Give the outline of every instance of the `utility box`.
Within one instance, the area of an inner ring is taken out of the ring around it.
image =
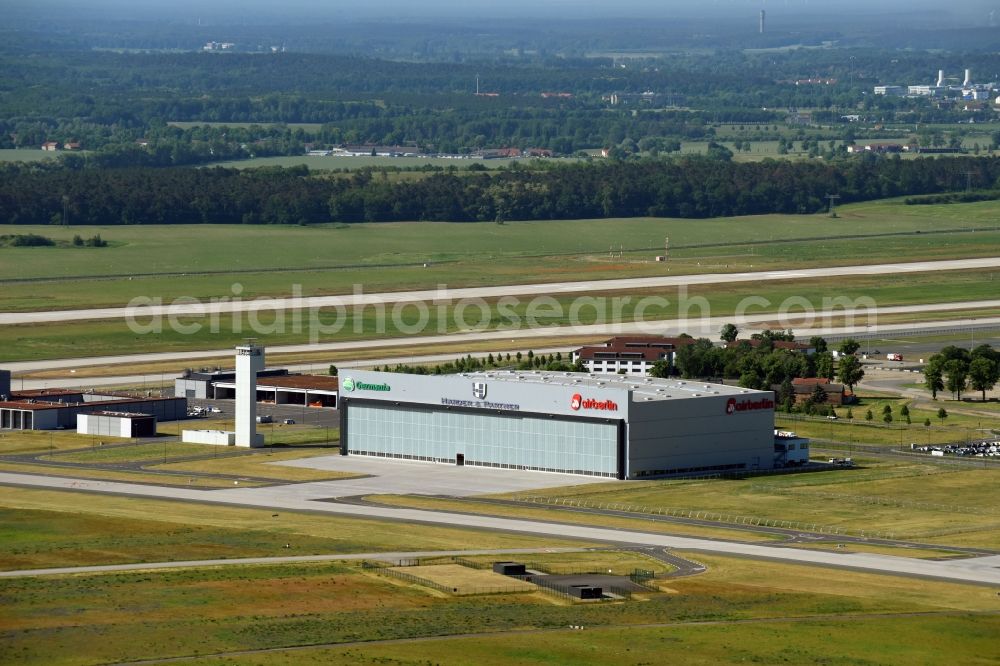
[[[493,572],[496,573],[508,576],[521,576],[526,575],[526,567],[523,563],[509,562],[493,562]]]
[[[572,585],[568,588],[571,595],[580,599],[601,599],[603,596],[603,588],[594,586],[584,585]]]

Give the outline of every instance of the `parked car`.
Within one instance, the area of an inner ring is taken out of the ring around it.
[[[293,419],[284,419],[283,422],[286,425],[290,425],[295,424],[295,420]]]

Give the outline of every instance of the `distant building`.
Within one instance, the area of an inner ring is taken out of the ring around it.
[[[821,387],[826,395],[825,404],[837,406],[853,402],[853,394],[846,392],[844,384],[832,383],[828,378],[797,378],[792,380],[792,386],[794,393],[794,402],[798,405],[806,402],[811,398],[817,385]],[[773,385],[773,390],[780,393],[781,385]]]
[[[926,85],[911,85],[907,87],[907,94],[914,96],[930,96],[935,97],[945,94],[946,88],[940,86]]]
[[[874,95],[895,96],[905,96],[907,93],[907,88],[903,86],[895,85],[874,86]]]
[[[338,149],[331,152],[335,154],[350,156],[369,156],[392,157],[409,157],[422,155],[418,146],[412,146],[361,144],[359,145],[345,145]]]
[[[571,357],[574,363],[578,361],[591,373],[620,374],[618,373],[646,375],[657,361],[665,361],[672,368],[676,351],[681,347],[695,343],[695,338],[651,336],[620,336],[611,338],[598,345],[585,346],[573,351]]]
[[[257,373],[256,386],[256,398],[258,402],[276,404],[293,404],[317,407],[337,407],[338,385],[338,377],[289,374],[287,368],[265,369]],[[232,370],[208,372],[187,372],[181,377],[175,380],[175,395],[198,399],[234,399],[236,388],[236,373]]]
[[[857,153],[869,152],[883,154],[896,153],[900,153],[904,151],[904,147],[902,144],[882,142],[871,142],[849,146],[848,145],[847,152],[852,154]]]
[[[58,150],[59,146],[58,142],[53,141],[49,141],[41,144],[41,150],[45,151],[49,151],[53,152]]]
[[[484,159],[513,158],[519,158],[523,156],[522,150],[518,148],[500,148],[489,150],[479,151],[476,155]]]

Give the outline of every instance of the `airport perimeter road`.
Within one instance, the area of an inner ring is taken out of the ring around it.
[[[625,530],[420,510],[364,506],[313,501],[308,495],[332,497],[337,495],[337,482],[325,482],[261,489],[205,491],[101,481],[86,481],[0,472],[0,484],[37,488],[60,489],[260,508],[294,510],[376,519],[386,519],[406,522],[494,530],[559,538],[577,538],[589,541],[636,546],[654,546],[850,569],[896,575],[926,577],[1000,587],[1000,556],[993,556],[945,561],[931,561],[872,554],[793,550],[755,544],[693,538]]]
[[[75,377],[71,375],[63,379],[17,380],[13,385],[20,390],[85,387],[146,386],[152,389],[171,386],[180,373],[165,373],[151,372],[146,374],[136,374],[94,377]],[[394,365],[398,364],[421,365],[454,361],[459,352],[445,354],[417,355],[412,354],[354,361],[336,361],[339,370],[353,368],[367,368],[377,365]],[[78,364],[73,360],[32,362],[4,364],[3,368],[18,373],[49,369],[59,369],[101,364],[113,364],[108,358],[100,359],[79,359],[88,362]],[[278,360],[276,363],[292,372],[312,374],[326,374],[328,367],[327,362],[282,364]],[[532,348],[534,354],[551,354],[568,351],[568,346],[556,347]],[[231,364],[232,349],[216,352],[217,356],[228,357]],[[275,353],[280,347],[268,348],[269,355]],[[526,346],[521,352],[529,351]],[[512,356],[517,352],[511,350]]]
[[[359,560],[374,560],[392,562],[409,559],[443,557],[463,557],[481,555],[528,555],[532,554],[582,552],[588,550],[583,548],[522,548],[515,549],[457,550],[366,553],[218,559],[210,560],[189,560],[137,563],[114,565],[101,565],[6,571],[0,571],[0,578],[16,578],[54,575],[121,572],[200,567],[262,565]],[[676,561],[687,562],[681,558],[655,552],[654,556],[672,564]]]
[[[545,283],[483,287],[311,297],[263,299],[217,302],[152,305],[133,308],[128,307],[15,313],[0,313],[0,325],[125,318],[131,316],[144,318],[160,315],[191,316],[260,310],[293,310],[339,306],[346,307],[403,302],[424,301],[428,303],[454,301],[469,298],[498,298],[504,296],[556,296],[574,293],[607,292],[713,284],[756,282],[847,276],[865,276],[958,270],[1000,268],[1000,257],[970,259],[827,267],[817,268],[752,272],[664,276],[593,281]]]

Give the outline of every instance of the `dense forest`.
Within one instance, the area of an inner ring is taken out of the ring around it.
[[[870,156],[861,159],[803,162],[772,160],[754,163],[740,163],[700,156],[667,159],[581,163],[531,170],[515,167],[495,171],[443,171],[415,180],[394,180],[366,169],[347,177],[311,174],[305,167],[240,170],[220,168],[152,168],[68,170],[43,166],[7,165],[0,170],[0,220],[15,224],[139,224],[240,223],[299,224],[338,222],[431,220],[456,222],[649,216],[693,218],[772,213],[812,213],[823,209],[828,193],[839,193],[843,202],[957,191],[968,187],[993,187],[1000,176],[1000,157],[904,159]]]
[[[694,53],[629,59],[537,56],[472,62],[416,62],[320,53],[147,53],[49,50],[15,51],[0,48],[0,148],[37,147],[46,141],[79,143],[84,150],[99,152],[95,166],[175,166],[257,156],[301,154],[308,143],[323,146],[356,143],[416,145],[428,151],[452,153],[509,146],[547,148],[561,155],[648,138],[684,140],[711,138],[720,123],[742,124],[756,133],[752,140],[775,140],[797,109],[809,109],[814,126],[828,139],[878,138],[885,123],[962,123],[991,121],[992,110],[870,94],[875,83],[931,82],[938,67],[958,74],[965,66],[984,73],[1000,72],[1000,55],[986,54],[887,53],[878,49],[798,51],[757,53],[720,50],[708,57]],[[213,126],[177,127],[170,123],[209,123]],[[823,84],[795,85],[801,79],[829,81]],[[859,123],[848,123],[847,115],[859,117]],[[475,95],[477,83],[486,95]]]

